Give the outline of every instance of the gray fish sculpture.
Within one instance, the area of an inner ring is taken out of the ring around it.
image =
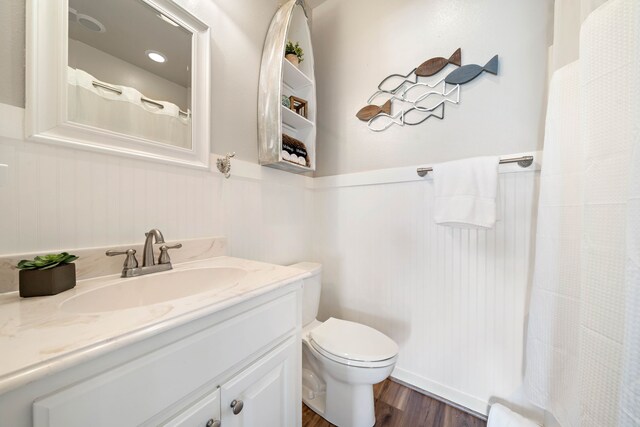
[[[484,67],[476,64],[465,65],[453,71],[445,77],[445,82],[454,85],[461,85],[469,82],[476,78],[484,71],[497,75],[498,73],[498,55],[495,55]]]
[[[459,67],[461,64],[461,48],[458,48],[448,59],[441,57],[432,58],[424,62],[416,68],[415,75],[421,77],[428,77],[436,74],[446,67],[449,63]]]

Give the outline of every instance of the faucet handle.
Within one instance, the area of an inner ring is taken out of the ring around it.
[[[158,261],[158,264],[166,264],[170,263],[170,257],[168,253],[169,248],[170,249],[178,249],[182,247],[182,243],[177,243],[179,244],[171,245],[172,246],[162,245],[160,248],[160,253]]]
[[[123,265],[123,269],[130,269],[138,267],[138,262],[135,256],[137,250],[129,249],[125,251],[120,251],[110,250],[106,251],[106,256],[127,255]]]

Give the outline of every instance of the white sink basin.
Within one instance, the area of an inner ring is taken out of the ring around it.
[[[65,311],[76,313],[86,313],[105,312],[152,305],[205,292],[226,290],[237,285],[240,279],[246,275],[247,271],[239,268],[225,267],[211,267],[169,271],[165,273],[158,273],[132,278],[125,278],[115,283],[74,296],[62,302],[60,308]]]

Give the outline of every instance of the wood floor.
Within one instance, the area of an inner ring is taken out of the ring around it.
[[[486,427],[486,422],[460,410],[410,389],[391,380],[387,379],[383,382],[374,386],[376,421],[375,427]],[[302,427],[329,427],[333,426],[311,410],[303,404]]]

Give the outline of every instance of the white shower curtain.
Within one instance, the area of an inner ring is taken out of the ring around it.
[[[110,86],[114,85],[100,81],[85,71],[68,67],[67,71],[68,107],[69,119],[74,122],[112,131],[123,134],[140,137],[151,141],[164,143],[177,147],[191,149],[191,117],[182,115],[178,106],[170,102],[158,100],[154,100],[158,105],[142,101],[143,94],[134,88],[119,85],[115,86],[123,92],[121,94],[93,85],[96,81]]]
[[[556,24],[556,36],[560,41],[554,44],[554,63],[563,66],[554,73],[550,88],[538,217],[536,256],[527,338],[525,388],[532,401],[554,415],[561,425],[591,427],[640,426],[640,45],[640,0],[609,0],[588,15],[588,9],[602,2],[556,1],[556,19],[565,19],[573,8],[574,16],[566,27]],[[579,38],[565,34],[586,15]],[[579,39],[579,56],[571,49]]]

